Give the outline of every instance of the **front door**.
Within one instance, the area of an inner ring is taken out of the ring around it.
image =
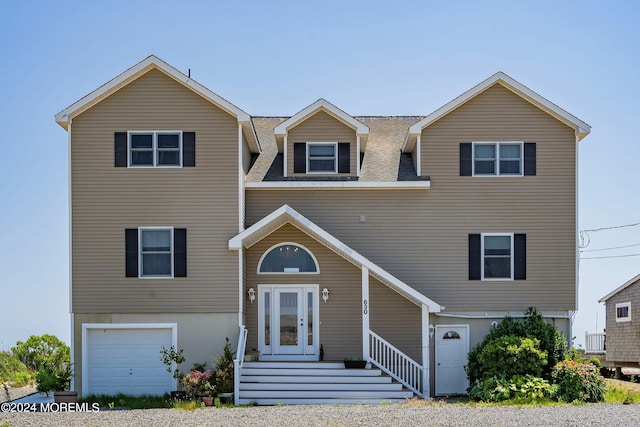
[[[259,343],[261,360],[318,360],[318,342],[319,338],[318,327],[318,285],[259,285]]]
[[[435,387],[436,395],[443,395],[466,394],[466,390],[469,385],[464,367],[467,365],[467,357],[469,350],[469,325],[439,325],[435,327],[436,341],[435,345],[436,351],[436,358]]]

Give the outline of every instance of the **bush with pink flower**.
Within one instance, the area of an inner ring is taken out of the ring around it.
[[[551,382],[557,386],[556,399],[567,402],[581,401],[582,402],[599,402],[604,400],[605,388],[605,382],[597,367],[590,363],[583,363],[573,360],[565,360],[558,363],[553,367],[551,375]]]
[[[182,379],[182,384],[187,394],[192,397],[212,396],[215,389],[214,384],[215,378],[213,370],[207,370],[203,371],[197,370],[193,370]]]

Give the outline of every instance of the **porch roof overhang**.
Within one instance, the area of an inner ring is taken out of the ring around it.
[[[445,309],[443,307],[375,264],[318,226],[291,207],[285,204],[253,225],[229,240],[229,250],[240,250],[244,248],[248,248],[286,224],[290,223],[348,261],[360,268],[367,268],[372,276],[418,306],[427,305],[430,312],[437,313]]]

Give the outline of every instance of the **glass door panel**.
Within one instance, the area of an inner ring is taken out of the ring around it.
[[[279,335],[280,346],[298,346],[298,325],[300,321],[298,314],[298,292],[280,292],[280,317],[279,322],[280,326]]]

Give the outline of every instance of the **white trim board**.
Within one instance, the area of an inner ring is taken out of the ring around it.
[[[286,223],[290,223],[348,261],[360,268],[365,267],[369,269],[371,275],[418,306],[424,304],[428,306],[430,312],[437,313],[445,308],[424,295],[369,260],[321,228],[292,208],[285,204],[241,233],[230,239],[228,244],[230,250],[241,250],[245,247],[249,247],[268,235]]]
[[[637,282],[640,282],[640,274],[638,274],[638,275],[634,277],[599,300],[598,301],[598,302],[603,303],[616,294]]]
[[[55,115],[56,122],[66,130],[72,119],[151,70],[156,69],[183,85],[233,116],[241,123],[255,152],[260,152],[260,148],[250,115],[178,70],[154,55],[151,55],[109,81]]]
[[[365,151],[367,138],[369,134],[369,128],[349,114],[324,99],[321,98],[284,121],[274,128],[274,132],[279,152],[286,152],[286,138],[288,131],[304,121],[318,112],[323,111],[354,130],[357,136],[362,136],[361,145],[361,150]]]
[[[377,190],[382,189],[412,190],[421,189],[430,189],[430,181],[424,179],[420,181],[399,181],[385,182],[353,181],[276,181],[246,182],[245,187],[247,189],[311,189],[324,190],[347,189]]]
[[[423,129],[456,109],[468,101],[496,84],[499,84],[569,126],[575,130],[579,141],[590,133],[591,129],[589,125],[530,89],[509,76],[502,72],[498,72],[438,109],[410,127],[406,137],[402,148],[402,152],[411,152],[416,142],[416,136],[421,134]]]

